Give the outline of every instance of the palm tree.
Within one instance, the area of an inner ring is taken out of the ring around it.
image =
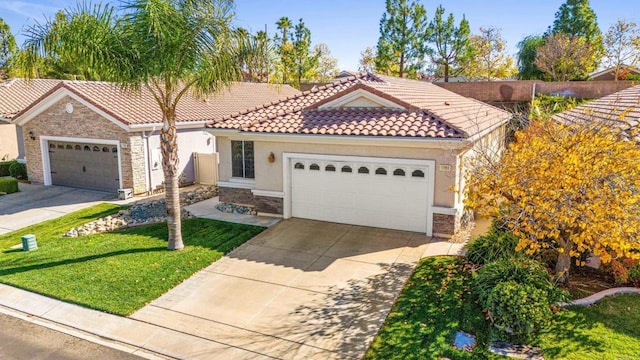
[[[189,93],[195,96],[205,96],[228,86],[231,82],[241,80],[241,73],[237,39],[230,25],[232,14],[232,0],[128,0],[123,2],[119,11],[108,5],[78,5],[75,9],[65,10],[68,22],[52,31],[52,21],[34,25],[27,30],[26,50],[34,57],[45,55],[77,59],[82,66],[98,73],[101,79],[119,83],[125,88],[139,91],[143,87],[152,93],[163,115],[163,126],[160,133],[168,229],[168,250],[181,250],[184,246],[182,239],[178,181],[178,157],[176,119],[176,108],[182,97]]]

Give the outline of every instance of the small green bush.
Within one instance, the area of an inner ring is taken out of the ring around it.
[[[27,178],[27,174],[26,165],[17,161],[15,161],[9,166],[9,170],[10,176],[11,176],[17,179],[22,179],[26,180]]]
[[[546,291],[529,284],[516,282],[511,280],[499,283],[490,291],[487,301],[487,308],[494,325],[515,341],[521,343],[525,343],[529,341],[543,328],[547,326],[550,322],[552,314],[548,301],[548,295]]]
[[[0,162],[0,177],[10,176],[9,168],[12,163],[16,162],[15,160],[13,161],[8,161]]]
[[[549,273],[544,266],[534,260],[522,258],[509,258],[486,264],[476,274],[474,282],[474,289],[480,299],[481,303],[485,304],[490,294],[496,286],[500,283],[508,281],[514,281],[518,283],[529,285],[547,292],[551,298],[550,303],[562,300],[561,295],[555,286]]]
[[[8,194],[18,192],[18,181],[14,178],[0,178],[0,193],[4,193]]]
[[[470,261],[476,264],[485,264],[502,259],[520,256],[515,250],[518,243],[518,238],[509,231],[499,229],[494,224],[487,234],[481,236],[471,242],[467,249],[466,256]]]

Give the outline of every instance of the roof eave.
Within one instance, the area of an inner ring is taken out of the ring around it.
[[[299,143],[333,144],[344,145],[377,145],[393,147],[462,149],[466,147],[469,143],[469,139],[463,138],[443,138],[384,136],[340,135],[314,134],[298,134],[251,132],[234,129],[206,128],[205,130],[216,136],[243,139],[249,139],[257,141]]]

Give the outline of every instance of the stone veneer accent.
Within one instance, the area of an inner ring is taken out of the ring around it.
[[[283,215],[283,198],[274,197],[260,196],[255,195],[254,199],[256,207],[256,211],[264,213]]]
[[[255,201],[254,196],[251,189],[236,188],[224,187],[218,187],[218,193],[220,202],[228,203],[232,203],[246,205],[255,206]]]
[[[440,235],[453,236],[456,231],[456,215],[449,215],[433,213],[433,231],[434,235]]]
[[[117,125],[101,116],[70,97],[65,97],[25,124],[23,128],[23,137],[24,141],[28,175],[30,180],[37,183],[43,183],[44,179],[42,158],[40,144],[40,136],[50,136],[72,138],[88,138],[93,139],[116,140],[120,142],[120,153],[122,184],[124,188],[133,188],[134,193],[141,193],[146,191],[144,148],[141,133],[129,133]],[[70,114],[66,112],[65,106],[68,102],[74,106],[74,111]],[[31,140],[28,135],[31,130],[36,137],[35,141]]]

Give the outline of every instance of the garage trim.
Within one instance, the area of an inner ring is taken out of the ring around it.
[[[43,182],[46,187],[52,185],[51,170],[50,164],[48,141],[74,142],[96,144],[116,145],[118,150],[118,164],[119,188],[123,188],[123,186],[121,152],[120,140],[112,140],[88,138],[70,137],[44,136],[40,136],[41,157],[43,168]]]
[[[426,233],[427,236],[432,236],[433,232],[433,206],[435,186],[435,160],[424,160],[416,159],[394,158],[355,156],[349,156],[325,154],[285,153],[282,154],[283,164],[283,187],[284,193],[283,208],[283,217],[286,219],[292,217],[292,201],[291,190],[292,182],[291,177],[292,159],[319,160],[354,162],[364,161],[367,162],[382,162],[390,164],[423,166],[427,168],[427,172],[425,176],[429,181],[427,192],[426,211],[427,216]]]

